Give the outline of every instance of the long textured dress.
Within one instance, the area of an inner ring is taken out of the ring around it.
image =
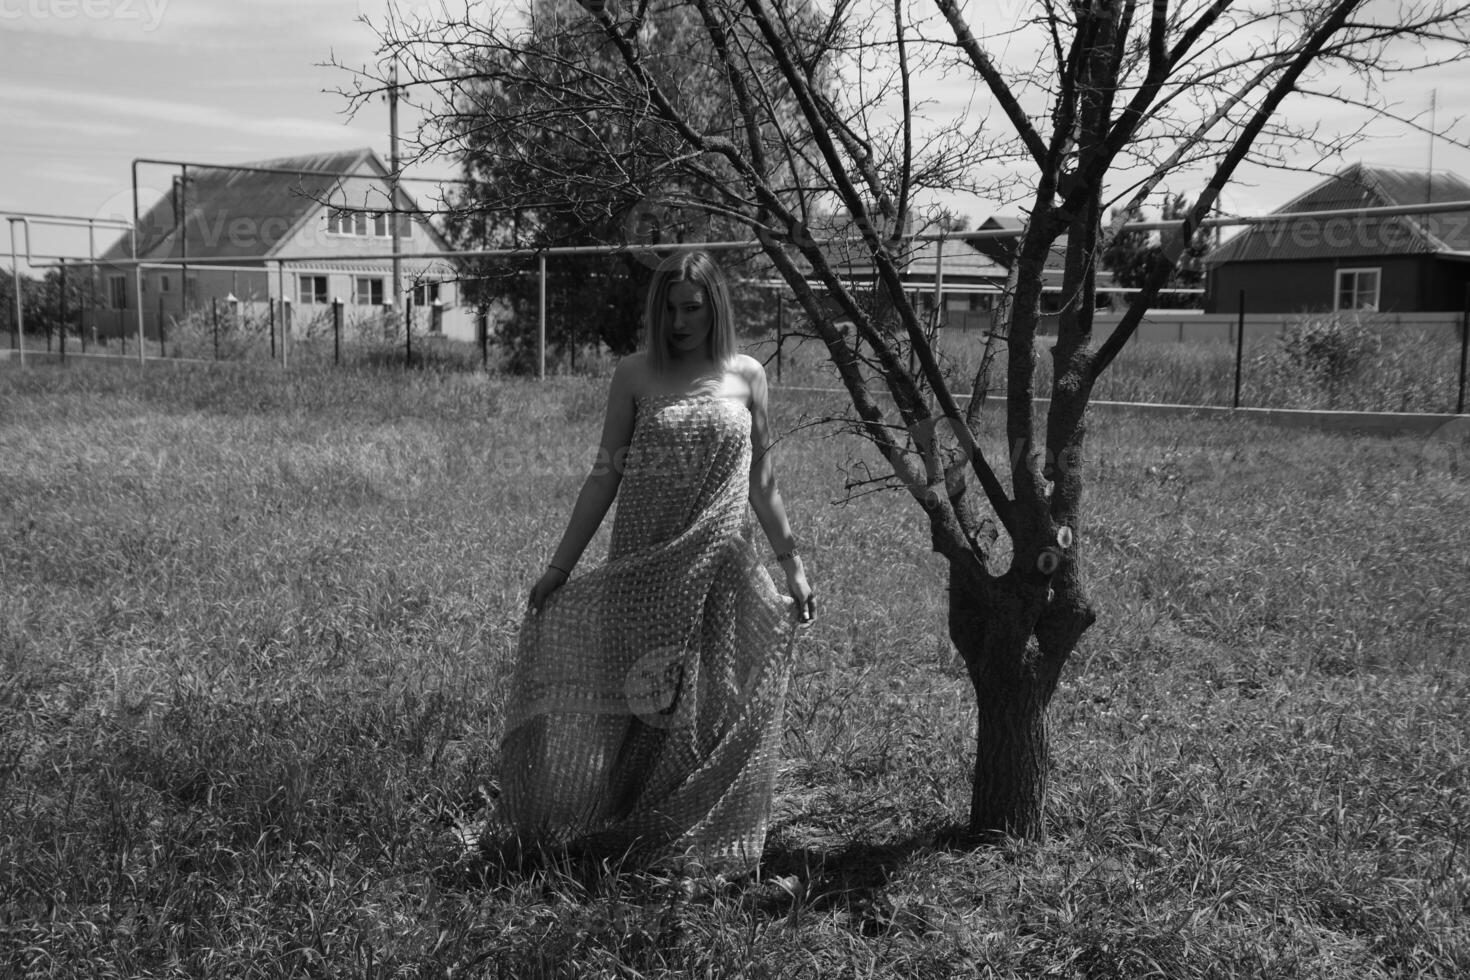
[[[745,406],[711,392],[640,397],[620,488],[607,564],[569,582],[523,622],[502,747],[503,812],[523,836],[585,845],[605,853],[634,852],[643,859],[688,857],[710,866],[748,867],[757,861],[763,845],[782,727],[795,627],[794,610],[756,558],[746,514],[751,461],[750,414]]]

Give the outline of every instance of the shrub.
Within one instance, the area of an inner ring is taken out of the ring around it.
[[[269,317],[265,311],[242,303],[240,314],[233,315],[222,307],[218,313],[218,346],[215,341],[216,332],[215,315],[210,308],[197,308],[184,317],[170,322],[166,332],[166,356],[207,359],[238,360],[250,358],[255,347],[268,351],[270,326]]]
[[[1382,339],[1371,323],[1357,311],[1304,317],[1290,325],[1280,338],[1277,355],[1291,371],[1293,380],[1304,381],[1327,394],[1330,403],[1334,403],[1345,386],[1361,377],[1365,369],[1382,348]]]

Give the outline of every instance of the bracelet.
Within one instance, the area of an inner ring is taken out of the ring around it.
[[[553,563],[548,563],[548,568],[562,573],[564,577],[569,579],[569,571],[558,566]]]
[[[799,555],[799,550],[797,546],[793,545],[789,550],[776,555],[776,562],[782,563]]]

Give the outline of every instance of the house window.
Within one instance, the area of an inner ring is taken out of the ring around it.
[[[326,219],[327,234],[363,237],[389,237],[388,216],[382,212],[372,213],[361,211],[350,211],[334,209],[328,211]]]
[[[1362,310],[1375,311],[1379,309],[1380,268],[1365,268],[1363,269],[1342,269],[1337,271],[1336,310]]]
[[[126,309],[126,277],[122,275],[110,275],[107,281],[107,295],[109,308],[115,310]]]
[[[356,277],[355,282],[355,289],[354,300],[357,305],[368,305],[381,306],[384,301],[384,279],[380,277]]]
[[[299,279],[298,300],[301,304],[315,304],[324,305],[329,302],[328,293],[328,277],[324,275],[300,275]]]
[[[170,279],[168,275],[160,275],[160,291],[164,293],[170,292]]]
[[[426,307],[440,299],[440,283],[436,281],[421,282],[413,288],[412,297],[415,307]]]

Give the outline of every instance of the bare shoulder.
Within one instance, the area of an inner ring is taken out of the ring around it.
[[[636,395],[645,390],[650,371],[645,352],[640,350],[625,356],[618,361],[614,369],[611,383],[612,389],[631,395]]]
[[[752,392],[759,390],[763,392],[767,384],[766,374],[762,363],[751,355],[742,353],[735,355],[731,369],[751,388]]]
[[[748,407],[759,417],[763,417],[767,407],[768,397],[768,384],[764,367],[760,361],[747,354],[737,354],[731,365],[731,372],[740,379],[747,394]]]

